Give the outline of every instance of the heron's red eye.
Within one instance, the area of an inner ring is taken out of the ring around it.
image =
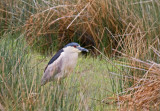
[[[72,46],[76,48],[78,46]]]

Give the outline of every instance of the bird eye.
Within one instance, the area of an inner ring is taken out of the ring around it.
[[[73,46],[75,48],[78,46]]]

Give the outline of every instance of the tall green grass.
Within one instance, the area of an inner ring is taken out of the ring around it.
[[[31,79],[29,75],[32,74],[29,72],[30,66],[29,68],[30,64],[28,64],[30,61],[30,56],[29,51],[30,51],[29,47],[27,47],[26,43],[24,40],[24,35],[14,34],[8,34],[3,36],[8,36],[3,38],[0,41],[0,67],[1,65],[0,72],[0,83],[1,81],[0,90],[0,97],[1,103],[6,105],[6,109],[13,108],[14,110],[13,106],[18,104],[21,100],[19,102],[17,98],[21,97],[19,96],[21,95],[19,91],[23,89],[22,93],[24,91],[26,92],[25,95],[28,94],[28,89],[24,87],[30,87],[29,81],[26,80],[26,75],[27,77],[28,75],[28,79]],[[24,84],[19,84],[21,82]],[[26,74],[27,72],[27,75]],[[30,91],[30,88],[29,89]]]
[[[41,78],[44,70],[45,66],[51,57],[51,56],[46,57],[36,52],[32,51],[30,45],[29,47],[24,38],[24,34],[5,34],[0,40],[0,100],[0,109],[9,110],[47,110],[51,111],[55,110],[66,111],[91,110],[102,110],[116,109],[116,105],[107,105],[102,101],[109,96],[113,96],[114,93],[118,92],[118,89],[114,92],[110,83],[108,72],[109,69],[112,69],[112,66],[103,61],[99,58],[93,58],[89,56],[85,57],[81,56],[79,57],[77,66],[74,72],[67,78],[62,81],[61,85],[56,84],[56,82],[51,82],[42,87],[40,85]]]

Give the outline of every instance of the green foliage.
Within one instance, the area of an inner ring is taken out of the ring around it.
[[[16,34],[6,34],[8,35],[3,35],[7,37],[3,37],[0,41],[0,78],[0,93],[1,97],[0,99],[2,103],[3,104],[7,104],[4,102],[10,102],[14,104],[16,104],[16,99],[19,95],[20,94],[16,92],[19,90],[19,81],[23,78],[24,72],[28,73],[27,72],[29,65],[28,63],[30,59],[29,58],[29,47],[25,47],[27,46],[24,40],[24,37],[22,33],[22,35]],[[10,104],[9,104],[5,107],[10,107]]]
[[[74,72],[67,78],[63,80],[59,86],[56,82],[51,82],[42,87],[40,85],[41,78],[45,67],[51,56],[44,58],[44,56],[32,51],[25,41],[23,34],[6,34],[0,41],[0,100],[0,105],[6,110],[47,110],[51,111],[56,110],[54,111],[60,110],[71,111],[71,110],[75,111],[82,110],[103,110],[116,107],[111,105],[107,106],[101,101],[108,96],[113,96],[112,87],[109,82],[108,69],[112,68],[111,64],[107,64],[99,58],[93,58],[88,55],[85,59],[82,55],[78,60],[78,64]]]

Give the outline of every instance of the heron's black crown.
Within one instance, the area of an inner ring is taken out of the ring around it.
[[[81,46],[79,44],[75,42],[70,42],[72,43],[68,43],[64,48],[70,46]]]

